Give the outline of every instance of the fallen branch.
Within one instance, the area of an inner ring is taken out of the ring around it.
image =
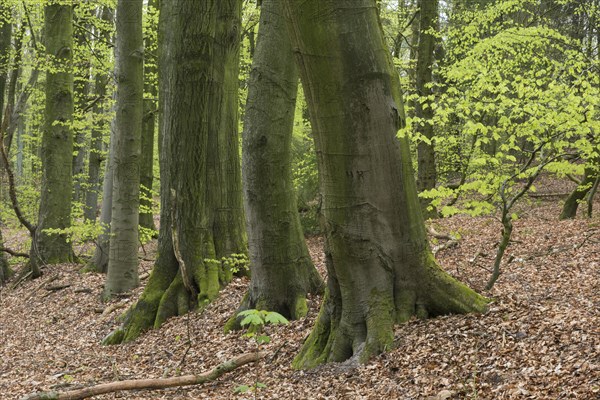
[[[255,362],[264,356],[264,353],[248,353],[229,360],[220,364],[210,371],[204,373],[199,375],[187,375],[179,377],[150,379],[128,380],[106,383],[85,388],[62,392],[62,393],[54,391],[33,393],[22,397],[21,400],[79,400],[102,394],[113,393],[119,391],[148,389],[152,390],[201,384],[215,380],[224,374],[246,364]]]
[[[103,318],[110,314],[114,311],[118,309],[126,307],[128,303],[125,301],[126,302],[116,303],[115,303],[107,307],[103,310],[101,314],[101,318]]]
[[[71,286],[70,284],[57,284],[59,285],[54,285],[46,286],[44,289],[48,291],[59,291],[63,289],[67,288]]]

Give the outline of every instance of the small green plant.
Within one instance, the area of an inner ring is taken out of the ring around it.
[[[243,337],[249,338],[255,342],[257,354],[260,350],[261,346],[270,342],[270,337],[264,331],[266,324],[275,325],[285,325],[290,322],[280,314],[276,312],[252,309],[238,313],[238,317],[243,318],[240,325],[247,330]],[[254,383],[251,385],[239,385],[234,390],[235,393],[245,393],[250,391],[254,393],[254,399],[258,390],[267,387],[264,383],[259,382],[258,370],[256,372]]]

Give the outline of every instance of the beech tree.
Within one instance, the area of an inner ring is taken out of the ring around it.
[[[152,208],[153,204],[152,197],[154,154],[154,143],[156,119],[158,103],[156,99],[158,95],[156,59],[149,57],[150,54],[155,54],[157,49],[157,44],[156,40],[157,30],[156,16],[158,11],[158,2],[154,0],[148,2],[144,44],[147,53],[144,62],[144,94],[141,145],[140,194],[140,208],[139,223],[140,227],[154,231],[156,230],[153,217]]]
[[[420,0],[418,4],[419,10],[419,31],[418,46],[416,51],[417,59],[415,77],[416,89],[420,99],[414,102],[415,116],[420,122],[416,125],[416,131],[420,134],[417,152],[417,188],[419,192],[435,188],[437,175],[435,159],[433,123],[432,125],[433,113],[432,102],[433,92],[430,86],[432,82],[432,70],[434,62],[434,52],[437,39],[435,34],[438,26],[438,0]],[[423,197],[422,202],[424,214],[431,217],[435,216],[436,210],[429,210],[430,200]]]
[[[132,340],[146,329],[159,326],[169,317],[185,313],[194,307],[202,306],[216,297],[221,286],[229,282],[233,273],[221,259],[246,252],[242,203],[237,124],[238,105],[237,100],[239,40],[241,11],[241,2],[237,0],[218,0],[203,1],[171,0],[161,3],[159,22],[159,99],[161,136],[160,151],[161,177],[161,220],[158,242],[158,257],[147,285],[139,301],[128,311],[124,325],[107,337],[103,343],[111,344]]]
[[[250,261],[252,268],[250,287],[238,311],[256,308],[278,312],[288,318],[297,319],[307,314],[306,294],[319,291],[322,281],[310,258],[300,223],[295,192],[292,180],[291,145],[298,80],[298,72],[294,62],[284,14],[283,2],[276,0],[264,0],[261,6],[258,39],[253,60],[244,120],[243,147],[243,181]],[[234,325],[235,317],[230,320],[228,327]]]
[[[42,148],[41,152],[42,168],[41,196],[36,230],[33,236],[30,254],[30,263],[33,277],[40,276],[40,265],[73,262],[73,250],[66,233],[58,231],[71,227],[71,201],[73,185],[72,174],[73,132],[72,128],[73,110],[73,73],[72,69],[73,41],[73,6],[64,2],[51,1],[45,8],[45,35],[46,53],[49,59],[46,76],[45,122],[42,138]]]
[[[351,2],[322,2],[318,0],[286,0],[285,4],[291,18],[290,29],[312,122],[319,165],[323,223],[326,237],[327,292],[315,326],[294,362],[295,367],[311,367],[324,362],[352,359],[363,363],[372,355],[385,350],[393,344],[393,326],[416,315],[423,318],[450,313],[483,312],[486,308],[487,300],[450,276],[437,265],[429,248],[414,179],[407,137],[397,138],[397,132],[404,123],[404,113],[397,74],[393,68],[389,51],[384,42],[374,0],[359,0]]]
[[[116,64],[115,73],[117,81],[115,125],[114,146],[111,226],[110,246],[107,276],[103,297],[110,297],[114,294],[128,291],[138,285],[139,207],[141,135],[143,107],[143,47],[142,20],[143,0],[119,0],[117,4],[116,35]]]

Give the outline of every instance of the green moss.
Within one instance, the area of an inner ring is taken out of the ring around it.
[[[122,328],[118,328],[107,335],[102,341],[102,345],[113,345],[120,344],[122,343],[125,336],[125,330]]]
[[[306,297],[302,295],[298,295],[295,300],[292,312],[291,313],[291,318],[294,319],[298,319],[302,318],[306,316],[308,312],[308,306],[307,302]]]

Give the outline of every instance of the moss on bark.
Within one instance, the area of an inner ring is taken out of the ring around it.
[[[374,1],[368,0],[324,4],[317,0],[287,0],[293,43],[296,47],[302,81],[311,115],[319,166],[323,226],[326,233],[326,264],[328,271],[328,292],[316,324],[294,362],[296,368],[310,368],[324,362],[350,360],[362,363],[373,355],[388,349],[393,344],[393,326],[414,316],[425,318],[452,313],[481,312],[486,309],[487,300],[448,275],[436,264],[429,248],[412,168],[408,138],[397,139],[397,133],[404,123],[404,112],[398,78],[383,38]],[[328,16],[319,19],[313,15]]]
[[[134,339],[145,330],[158,327],[169,317],[183,314],[214,299],[222,286],[233,278],[230,269],[220,260],[234,254],[246,253],[238,159],[237,108],[231,105],[237,98],[237,91],[232,91],[231,78],[237,80],[237,73],[224,74],[223,65],[226,71],[237,71],[237,67],[225,64],[237,61],[237,49],[239,45],[240,3],[236,1],[205,1],[171,0],[161,4],[159,27],[160,47],[159,70],[161,74],[159,103],[162,136],[160,146],[161,178],[161,220],[158,242],[158,258],[145,290],[140,299],[127,313],[124,324],[107,343],[113,344]]]

